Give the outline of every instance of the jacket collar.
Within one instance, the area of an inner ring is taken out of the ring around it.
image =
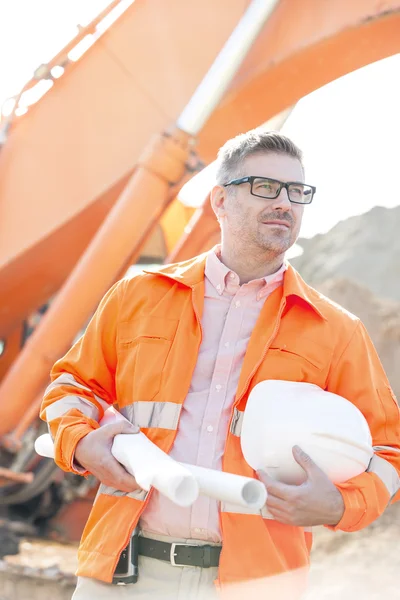
[[[204,276],[206,260],[209,252],[205,252],[189,260],[183,262],[172,264],[159,268],[155,271],[143,271],[146,273],[165,276],[191,288],[204,281]],[[308,304],[322,319],[326,320],[327,318],[320,309],[321,304],[320,295],[312,288],[306,284],[297,271],[289,263],[284,277],[283,297],[288,298],[293,296],[299,298]]]
[[[327,318],[321,310],[323,304],[319,293],[311,287],[307,285],[298,272],[293,267],[289,262],[284,279],[284,289],[283,291],[284,297],[288,298],[292,296],[299,298],[307,303],[322,319],[327,320]]]
[[[165,276],[189,287],[192,287],[197,284],[202,282],[204,278],[205,265],[208,251],[189,260],[164,266],[154,271],[144,270],[143,272],[154,275],[160,275]]]

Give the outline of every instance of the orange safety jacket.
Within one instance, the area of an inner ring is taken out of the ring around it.
[[[202,338],[201,320],[204,301],[204,273],[206,253],[191,260],[121,280],[104,297],[83,336],[62,359],[55,364],[43,402],[41,415],[48,423],[55,445],[55,461],[64,471],[74,471],[73,459],[76,446],[80,439],[97,427],[106,407],[113,404],[167,454],[176,436],[181,408],[189,389]],[[367,526],[381,514],[399,488],[400,456],[400,419],[398,406],[375,350],[362,324],[358,319],[305,284],[297,272],[290,265],[284,276],[284,284],[267,298],[252,334],[243,363],[227,436],[223,462],[223,471],[251,477],[257,476],[243,458],[240,442],[240,428],[248,394],[259,381],[270,379],[309,382],[347,398],[361,410],[370,425],[375,452],[368,471],[338,486],[344,498],[345,513],[335,529],[354,531]],[[302,527],[288,526],[266,517],[264,510],[249,514],[240,507],[221,503],[220,522],[223,542],[216,586],[281,574],[308,566],[313,535]],[[111,582],[121,552],[126,545],[151,495],[142,490],[126,493],[101,485],[83,533],[78,555],[79,559],[78,575]]]

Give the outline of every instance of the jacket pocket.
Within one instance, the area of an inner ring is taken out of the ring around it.
[[[179,321],[155,317],[143,317],[126,323],[121,323],[118,338],[118,349],[117,388],[118,405],[122,407],[136,401],[152,400],[160,391],[167,361],[171,350],[177,327]]]
[[[270,351],[275,352],[280,352],[283,358],[298,360],[302,360],[309,364],[316,369],[322,369],[324,365],[324,349],[320,346],[309,340],[306,340],[299,344],[297,340],[294,344],[293,342],[280,344],[278,345],[273,343],[270,348]]]
[[[330,349],[314,341],[314,340],[297,335],[292,337],[281,340],[275,340],[271,345],[267,353],[263,371],[267,378],[313,383],[323,388],[325,387],[325,383],[329,368],[331,353]]]

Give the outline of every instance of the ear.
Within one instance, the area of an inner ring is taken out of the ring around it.
[[[210,198],[211,206],[218,220],[219,221],[225,217],[226,211],[226,190],[223,186],[215,185],[212,189],[210,193]]]

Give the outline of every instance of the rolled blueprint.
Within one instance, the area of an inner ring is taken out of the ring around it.
[[[152,486],[170,499],[176,504],[183,507],[191,506],[197,498],[199,493],[199,486],[193,474],[181,464],[175,461],[148,439],[142,432],[135,434],[119,434],[114,437],[112,449],[112,454],[136,480],[139,486],[148,491]]]
[[[267,494],[264,484],[255,479],[178,462],[162,451],[142,433],[135,434],[119,434],[115,436],[111,451],[113,455],[137,481],[138,485],[148,492],[151,486],[180,506],[184,507],[193,504],[200,493],[220,501],[237,505],[256,510],[261,509],[265,503]],[[49,434],[44,434],[35,440],[35,450],[39,455],[54,458],[54,449],[52,440]],[[105,413],[99,425],[103,426],[119,420],[126,420],[122,414],[111,407]]]
[[[115,436],[111,451],[113,455],[136,480],[139,486],[148,492],[152,486],[179,506],[184,507],[192,506],[199,494],[199,486],[193,474],[182,465],[171,458],[154,444],[142,433],[135,434],[119,434]],[[50,434],[44,434],[35,440],[35,449],[38,454],[50,458],[54,458],[54,446]]]
[[[267,496],[265,485],[259,480],[215,470],[192,465],[185,463],[180,463],[193,474],[198,483],[200,489],[200,493],[223,502],[230,503],[258,510],[262,508],[266,502]]]
[[[34,447],[37,454],[41,456],[54,459],[54,445],[52,440],[50,434],[43,434],[35,440]]]

